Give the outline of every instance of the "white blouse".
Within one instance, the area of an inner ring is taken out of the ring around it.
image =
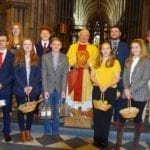
[[[27,80],[27,84],[29,87],[29,80],[31,68],[29,61],[30,63],[30,58],[26,57],[25,58],[26,66],[26,70]]]
[[[26,69],[27,79],[27,84],[29,87],[29,80],[31,67],[27,66],[26,65]]]
[[[131,65],[130,76],[130,83],[131,83],[133,71],[134,71],[135,67],[137,64],[139,60],[139,57],[135,58],[134,57]]]

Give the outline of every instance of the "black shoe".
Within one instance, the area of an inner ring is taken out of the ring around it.
[[[94,141],[93,144],[95,147],[100,147],[100,144],[98,142]]]
[[[10,142],[12,140],[10,135],[9,134],[4,136],[6,142]]]
[[[99,143],[100,147],[105,147],[103,148],[107,147],[108,144],[106,143]]]

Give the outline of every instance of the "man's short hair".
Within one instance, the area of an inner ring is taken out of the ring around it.
[[[119,29],[120,33],[121,31],[121,27],[117,25],[112,26],[110,28],[110,32],[112,28],[116,28]]]
[[[0,36],[4,36],[8,39],[6,40],[9,41],[9,38],[7,32],[5,31],[0,30]]]
[[[51,29],[47,26],[44,26],[40,28],[40,33],[44,30],[49,31],[47,32],[51,33]]]

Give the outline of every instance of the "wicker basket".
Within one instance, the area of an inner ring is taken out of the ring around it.
[[[72,127],[85,128],[91,128],[92,126],[93,119],[89,117],[83,117],[85,116],[77,117],[71,116],[69,117],[65,117],[64,120],[64,126]]]
[[[102,111],[107,111],[113,106],[110,104],[108,104],[107,100],[104,100],[104,93],[101,93],[101,99],[99,100],[93,100],[93,102],[94,108],[98,109]]]
[[[135,107],[131,107],[131,100],[128,100],[128,107],[120,110],[119,112],[122,117],[126,119],[131,119],[136,117],[139,112],[139,109]]]
[[[72,127],[85,128],[91,128],[92,124],[93,124],[93,120],[92,116],[93,112],[92,113],[92,108],[87,109],[89,110],[83,111],[80,107],[77,109],[73,109],[75,108],[70,109],[70,113],[69,113],[70,115],[64,118],[64,126]]]
[[[44,99],[38,99],[40,100],[30,102],[28,97],[28,101],[23,104],[20,104],[18,108],[18,110],[19,110],[24,113],[28,113],[34,111],[38,103],[42,102]]]

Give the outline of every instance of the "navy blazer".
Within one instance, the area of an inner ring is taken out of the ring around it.
[[[43,54],[43,49],[42,44],[40,39],[39,43],[38,41],[35,46],[36,46],[36,50],[37,54],[41,61],[41,58],[44,53]],[[50,52],[51,51],[50,44],[49,44],[47,48],[46,53]],[[50,43],[50,42],[49,41],[49,43]]]
[[[13,76],[13,68],[14,54],[12,54],[12,53],[8,51],[6,54],[2,67],[1,69],[0,67],[0,82],[3,86],[1,90],[0,91],[0,95],[10,95],[12,94],[12,90],[13,80],[14,79]]]
[[[115,56],[117,56],[115,57],[119,60],[121,67],[123,73],[123,71],[124,65],[127,58],[129,57],[130,51],[128,44],[122,41],[120,41],[117,49],[116,52]]]
[[[118,87],[119,91],[121,91],[122,93],[123,87],[122,76],[125,63],[126,59],[129,57],[130,51],[128,44],[122,41],[120,41],[118,47],[116,51],[116,54],[115,55],[118,60],[119,60],[121,67],[121,79],[119,83],[118,82]]]
[[[0,91],[0,95],[10,95],[12,94],[12,90],[13,80],[14,79],[13,76],[13,66],[14,58],[14,54],[10,53],[12,52],[7,52],[5,58],[1,69],[0,70],[0,82],[3,86],[3,87]]]
[[[14,89],[14,94],[20,97],[22,97],[26,96],[24,92],[24,89],[27,85],[27,76],[25,64],[21,64],[23,65],[18,65],[14,67],[14,86],[13,91]],[[39,64],[37,65],[32,65],[31,68],[29,78],[29,86],[32,86],[33,88],[30,94],[30,98],[33,99],[34,99],[38,96],[40,95],[41,91],[41,68]]]

